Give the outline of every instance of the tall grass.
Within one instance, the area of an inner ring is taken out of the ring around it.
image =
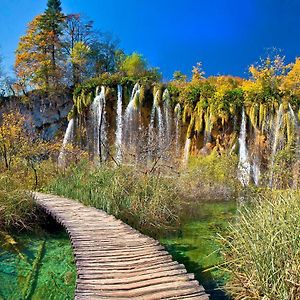
[[[26,191],[20,187],[19,183],[16,183],[16,180],[7,174],[2,174],[0,177],[0,230],[6,230],[14,228],[22,229],[24,228],[28,229],[32,227],[36,221],[36,206],[32,194]]]
[[[92,167],[85,163],[81,163],[66,171],[66,173],[58,176],[49,186],[46,191],[78,200],[87,205],[92,206],[105,211],[121,219],[128,224],[145,233],[154,236],[159,234],[164,231],[172,231],[179,227],[179,217],[181,209],[180,200],[176,192],[176,187],[170,178],[165,179],[156,175],[146,175],[133,168],[123,166],[114,168],[103,165],[99,168]]]
[[[261,196],[253,202],[250,206],[241,208],[238,215],[236,223],[231,225],[229,229],[229,237],[221,239],[224,246],[224,254],[227,262],[226,269],[231,273],[231,279],[227,285],[227,289],[234,297],[234,299],[257,299],[272,300],[276,299],[289,300],[293,300],[300,299],[300,199],[299,195],[291,192],[279,193],[271,192],[264,196]]]

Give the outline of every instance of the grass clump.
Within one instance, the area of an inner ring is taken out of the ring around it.
[[[16,183],[15,179],[7,174],[0,175],[0,230],[8,230],[14,228],[22,229],[26,228],[27,229],[31,228],[36,220],[36,206],[33,197],[31,193],[26,191],[20,187],[18,183]]]
[[[95,207],[115,216],[135,228],[147,234],[154,236],[167,231],[172,231],[179,227],[180,202],[176,192],[176,188],[172,180],[163,178],[153,174],[144,174],[133,168],[122,166],[114,168],[104,165],[97,169],[92,167],[85,163],[82,163],[67,170],[65,174],[59,175],[50,185],[47,190],[49,192],[81,201],[83,204]]]
[[[260,196],[248,206],[242,207],[238,213],[237,222],[229,227],[229,234],[227,238],[222,238],[224,254],[226,261],[226,269],[231,273],[231,278],[226,288],[234,297],[234,299],[263,299],[267,300],[280,299],[293,300],[300,299],[300,238],[299,234],[300,224],[300,199],[299,194],[290,192],[280,193],[271,192],[266,195]]]

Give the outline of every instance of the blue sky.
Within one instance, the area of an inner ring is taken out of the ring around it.
[[[275,47],[282,49],[289,61],[300,55],[300,0],[211,0],[150,0],[62,0],[64,13],[81,13],[95,22],[95,28],[110,32],[120,40],[120,46],[128,53],[135,51],[142,53],[148,61],[151,66],[159,66],[166,79],[171,78],[174,71],[179,70],[189,75],[193,66],[200,60],[203,64],[206,75],[229,74],[240,76],[247,76],[247,69],[250,64],[256,62],[260,56],[264,54],[266,48]],[[36,15],[44,11],[47,0],[1,0],[0,25],[0,46],[6,69],[10,70],[14,60],[14,50],[16,49],[19,37],[25,33],[27,23]]]

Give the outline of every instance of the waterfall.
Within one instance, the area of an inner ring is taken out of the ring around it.
[[[153,157],[153,153],[154,149],[153,148],[155,141],[155,134],[154,130],[155,116],[156,108],[154,104],[153,104],[150,116],[150,121],[148,131],[148,159],[151,161]]]
[[[107,133],[106,129],[107,125],[106,124],[105,92],[105,88],[103,85],[99,94],[99,87],[96,91],[96,96],[91,106],[92,117],[92,121],[94,130],[93,142],[94,150],[94,158],[96,161],[108,158],[107,157]]]
[[[170,143],[172,138],[171,139],[172,127],[172,117],[170,105],[170,100],[171,102],[170,95],[168,89],[165,89],[162,97],[163,101],[164,114],[165,116],[166,130],[165,134],[166,146],[169,146]]]
[[[179,103],[178,102],[174,109],[175,115],[175,144],[176,154],[178,157],[180,150],[180,127],[181,111],[181,107]]]
[[[68,144],[72,142],[74,133],[74,118],[72,118],[69,122],[64,137],[63,142],[58,158],[58,166],[60,167],[64,167],[66,162],[66,147]]]
[[[299,180],[300,160],[300,128],[298,120],[290,104],[289,105],[289,113],[294,123],[295,128],[294,132],[295,136],[295,149],[296,161],[293,167],[293,188],[296,189],[297,189],[299,184]]]
[[[189,138],[187,139],[186,139],[184,151],[184,154],[183,161],[186,166],[188,163],[190,150],[191,144],[191,139]]]
[[[136,146],[135,142],[137,141],[136,138],[137,131],[139,127],[138,126],[139,117],[138,110],[139,105],[140,85],[136,83],[132,91],[130,101],[126,109],[124,118],[125,134],[125,139],[128,147]]]
[[[251,165],[252,175],[253,181],[256,186],[260,185],[259,184],[259,183],[261,172],[260,168],[261,170],[260,150],[260,140],[258,134],[258,130],[256,129],[254,129],[254,150],[252,154],[252,167]]]
[[[256,186],[260,185],[259,184],[260,174],[261,174],[260,169],[260,164],[258,158],[255,158],[252,165],[253,180]]]
[[[246,139],[247,135],[246,128],[246,117],[245,112],[243,107],[242,114],[242,120],[239,139],[239,163],[238,170],[239,179],[243,186],[245,186],[249,184],[251,167],[249,161]]]
[[[280,138],[280,130],[282,126],[283,116],[283,104],[280,104],[279,108],[277,112],[277,115],[275,123],[275,129],[274,133],[272,151],[271,155],[270,168],[270,179],[269,186],[272,187],[273,185],[273,171],[275,158],[278,147],[279,142]]]
[[[120,85],[118,85],[118,94],[117,107],[116,126],[116,139],[115,143],[116,151],[116,160],[119,164],[121,162],[122,158],[122,141],[123,127],[122,108],[122,86]]]

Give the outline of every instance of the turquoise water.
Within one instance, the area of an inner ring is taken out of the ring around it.
[[[10,300],[27,299],[40,300],[44,299],[51,300],[65,300],[74,298],[76,272],[71,245],[67,235],[64,231],[60,230],[55,232],[42,231],[38,233],[31,233],[13,234],[12,237],[16,244],[8,246],[4,246],[3,239],[0,245],[0,299]]]
[[[216,300],[230,299],[221,288],[227,280],[227,274],[216,269],[205,271],[223,262],[219,249],[219,245],[217,241],[218,234],[226,234],[226,230],[229,221],[233,219],[236,211],[236,204],[233,202],[224,202],[222,203],[206,203],[199,205],[196,219],[185,224],[182,228],[179,234],[167,238],[161,239],[161,243],[165,245],[168,250],[177,261],[184,264],[189,272],[194,273],[196,278],[204,287],[207,292],[211,294],[211,299]]]

